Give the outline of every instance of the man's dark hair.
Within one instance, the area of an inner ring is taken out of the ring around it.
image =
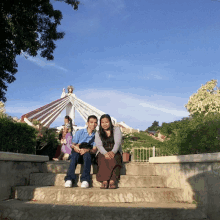
[[[90,118],[96,119],[98,123],[98,120],[96,116],[94,115],[90,115],[88,118],[87,122],[89,122]]]

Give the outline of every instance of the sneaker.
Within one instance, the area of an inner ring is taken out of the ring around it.
[[[67,180],[65,183],[65,187],[68,188],[72,187],[72,181],[71,180]]]
[[[87,181],[83,181],[81,185],[81,188],[89,188],[89,183]]]

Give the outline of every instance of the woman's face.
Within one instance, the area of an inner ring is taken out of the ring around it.
[[[105,118],[101,119],[101,127],[105,130],[107,130],[110,126],[110,122],[108,118]]]
[[[73,90],[71,88],[68,90],[70,94],[71,92],[72,94]]]
[[[68,119],[64,118],[64,122],[65,124],[69,123]]]

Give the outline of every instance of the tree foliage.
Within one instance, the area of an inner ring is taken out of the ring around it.
[[[147,130],[150,131],[157,131],[159,128],[159,122],[155,120],[150,127],[149,126]]]
[[[210,112],[220,112],[220,91],[218,87],[216,86],[217,84],[217,80],[210,80],[212,81],[208,81],[205,85],[202,85],[200,89],[196,93],[191,96],[188,102],[185,106],[192,117],[199,114],[202,113],[205,115],[206,115]],[[214,89],[217,88],[216,90]]]
[[[220,113],[209,112],[205,118],[203,114],[196,114],[192,119],[188,119],[180,121],[177,121],[169,123],[163,123],[160,129],[160,133],[166,136],[169,136],[170,139],[160,143],[159,144],[161,151],[161,153],[165,153],[166,155],[170,155],[174,154],[179,155],[193,154],[204,153],[211,153],[219,151],[220,143]]]
[[[36,136],[37,131],[33,128],[25,123],[15,122],[9,117],[0,117],[0,151],[20,153],[35,154]]]
[[[6,83],[12,83],[16,79],[14,75],[16,74],[17,70],[16,56],[22,53],[32,56],[36,56],[39,52],[41,57],[45,58],[48,60],[54,60],[53,52],[56,47],[54,41],[64,38],[64,32],[57,32],[57,26],[59,25],[62,18],[62,13],[58,10],[54,10],[52,5],[49,0],[0,0],[0,31],[1,35],[0,40],[0,100],[4,102],[7,100],[5,96],[7,89]],[[71,5],[76,10],[78,9],[79,1],[75,0],[59,0]]]

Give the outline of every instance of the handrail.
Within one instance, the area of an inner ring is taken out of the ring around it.
[[[132,150],[132,154],[131,161],[134,162],[148,162],[150,157],[155,157],[160,155],[160,148],[155,148],[155,146],[148,148],[141,146],[143,147],[133,147]]]

